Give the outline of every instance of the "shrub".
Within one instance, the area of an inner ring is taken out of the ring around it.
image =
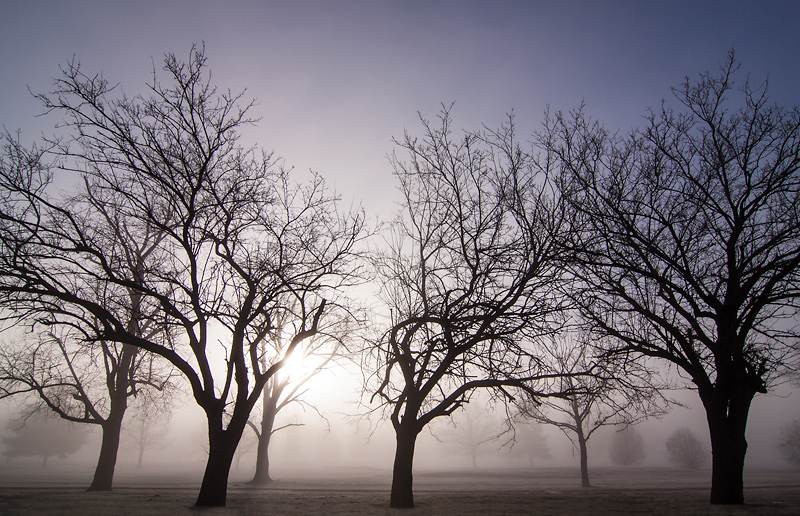
[[[778,443],[778,450],[782,458],[791,464],[800,467],[800,420],[795,420],[781,427],[780,437]]]
[[[615,464],[629,466],[641,461],[645,458],[644,444],[640,433],[633,426],[629,426],[615,433],[611,443],[610,452],[610,458]]]
[[[669,462],[676,466],[691,469],[699,469],[707,464],[710,456],[708,449],[692,431],[685,427],[682,427],[673,432],[666,441],[666,447],[669,457]]]

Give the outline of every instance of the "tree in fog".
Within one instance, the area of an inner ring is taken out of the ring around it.
[[[781,427],[777,448],[782,458],[791,464],[800,467],[800,420],[795,420]]]
[[[666,442],[666,448],[669,460],[674,466],[690,469],[699,469],[705,466],[709,458],[709,451],[692,431],[685,427],[681,427],[673,432],[668,438]]]
[[[573,296],[595,331],[612,339],[617,355],[626,360],[636,355],[657,358],[675,366],[698,393],[707,414],[713,458],[711,504],[740,504],[744,501],[742,476],[747,447],[746,426],[750,405],[757,393],[764,393],[795,359],[800,299],[800,109],[785,109],[770,102],[766,85],[755,86],[747,80],[737,88],[733,80],[739,66],[732,53],[717,74],[705,73],[673,90],[680,107],[674,109],[666,101],[659,110],[652,110],[644,127],[623,138],[587,118],[582,109],[548,118],[539,140],[553,168],[562,171],[561,190],[584,230],[569,234],[581,265],[570,270],[583,287]]]
[[[544,433],[541,424],[528,422],[516,422],[513,428],[513,446],[510,453],[516,454],[521,452],[528,458],[529,466],[535,467],[535,459],[552,459],[552,455],[547,441],[548,437]]]
[[[77,452],[87,442],[87,434],[86,430],[61,419],[37,414],[30,414],[8,422],[5,435],[1,438],[6,449],[2,453],[8,458],[32,456],[42,457],[42,467],[46,466],[49,457],[57,457],[63,459]]]
[[[149,450],[160,450],[166,448],[169,444],[168,437],[170,420],[172,415],[170,407],[151,403],[143,396],[134,401],[132,410],[123,429],[123,442],[127,442],[137,452],[137,470],[142,467],[145,452]]]
[[[102,442],[92,482],[88,491],[111,491],[123,420],[130,399],[147,391],[157,391],[157,395],[171,400],[175,388],[172,368],[157,357],[130,345],[107,341],[87,342],[86,336],[74,328],[56,333],[58,327],[4,344],[0,351],[0,398],[30,394],[36,397],[25,405],[26,410],[43,414],[51,412],[68,421],[99,426],[102,431]]]
[[[555,338],[552,346],[543,349],[543,355],[553,362],[553,367],[561,372],[578,373],[585,371],[594,371],[591,375],[564,376],[560,381],[562,390],[569,393],[562,398],[546,399],[534,404],[524,400],[516,404],[520,418],[529,419],[554,426],[562,431],[579,453],[582,487],[590,487],[588,463],[588,441],[602,427],[621,424],[635,424],[649,417],[659,417],[665,414],[669,402],[662,393],[656,375],[640,362],[628,364],[605,360],[602,355],[603,342],[591,342],[589,333],[573,333],[565,332]]]
[[[351,328],[350,322],[353,318],[344,318],[336,323],[328,325],[330,333],[323,338],[310,338],[293,351],[292,361],[311,365],[303,371],[296,370],[276,371],[264,385],[261,400],[260,421],[256,422],[251,418],[248,424],[257,437],[256,458],[256,468],[254,476],[250,483],[254,485],[263,486],[272,482],[270,475],[269,446],[274,433],[300,424],[288,423],[276,426],[276,418],[281,411],[292,405],[298,405],[312,410],[322,417],[318,409],[305,400],[308,382],[330,365],[340,353],[340,348],[333,343],[341,341]],[[262,343],[261,359],[263,368],[269,362],[274,361],[283,354],[288,343],[283,339],[286,334],[291,335],[298,330],[292,327],[301,321],[296,320],[292,311],[288,310],[275,315],[274,329],[270,333],[269,350],[266,343]]]
[[[239,442],[234,458],[234,469],[239,471],[242,457],[252,457],[254,451],[257,450],[258,440],[257,436],[253,433],[245,432]]]
[[[630,466],[642,461],[646,456],[643,439],[640,433],[634,426],[626,425],[622,429],[615,432],[612,437],[609,449],[609,456],[614,464],[626,466]]]
[[[409,134],[396,144],[407,154],[408,162],[393,154],[391,160],[402,196],[402,212],[392,224],[385,248],[373,256],[389,322],[366,352],[364,369],[373,372],[369,388],[387,411],[397,437],[391,499],[391,507],[413,507],[413,461],[416,439],[421,430],[437,417],[447,417],[470,400],[477,388],[489,389],[495,396],[509,396],[511,387],[535,396],[550,389],[543,381],[553,377],[532,352],[542,336],[552,333],[554,320],[562,307],[555,291],[562,272],[553,236],[565,223],[549,193],[546,178],[539,176],[529,153],[524,151],[515,139],[513,119],[496,131],[465,132],[454,136],[449,109],[443,109],[436,126],[423,119],[424,134],[420,139]]]
[[[62,318],[62,306],[45,301],[40,306],[41,310],[29,310],[12,298],[12,305],[25,324],[39,325],[33,333],[21,327],[0,349],[0,398],[32,394],[38,399],[28,409],[52,412],[67,421],[96,425],[102,429],[102,442],[94,475],[89,490],[111,490],[120,441],[120,433],[129,401],[133,397],[169,403],[176,391],[174,368],[165,360],[131,345],[96,338],[93,328],[98,321],[88,312],[85,318]],[[161,234],[152,227],[143,228],[137,241],[125,237],[137,229],[124,218],[106,209],[107,198],[100,192],[87,189],[66,202],[91,206],[97,213],[96,224],[105,230],[92,229],[97,240],[112,249],[119,240],[128,244],[117,248],[117,267],[136,281],[144,264],[161,240]],[[36,191],[18,191],[18,187],[35,178],[49,179],[50,172],[44,162],[44,148],[25,149],[17,139],[6,132],[0,163],[4,192],[12,196],[2,215],[4,221],[13,223],[4,227],[12,232],[14,217],[29,224],[35,220],[32,213],[25,214],[24,195],[36,196]],[[105,285],[97,281],[85,284],[87,292],[103,303],[117,308],[121,323],[132,333],[154,341],[167,341],[166,329],[153,318],[154,306],[142,302],[142,297],[137,291],[121,286],[113,292]],[[20,260],[12,265],[29,274],[36,274]],[[6,233],[4,242],[10,243],[19,236]],[[28,189],[45,187],[30,182]],[[35,202],[30,202],[28,208],[36,209]],[[11,251],[15,249],[13,244],[5,248]],[[14,208],[22,208],[21,212],[14,213]]]
[[[209,452],[197,506],[225,505],[228,477],[235,450],[264,385],[298,344],[325,329],[326,315],[340,308],[339,288],[349,282],[356,268],[353,251],[362,234],[363,216],[338,212],[337,201],[316,173],[300,181],[271,154],[240,145],[240,132],[256,122],[248,115],[253,103],[243,102],[243,94],[217,90],[210,81],[204,50],[193,47],[186,63],[169,53],[164,60],[163,75],[154,70],[147,97],[123,95],[100,75],[86,75],[77,63],[68,63],[51,93],[38,96],[49,113],[61,114],[60,136],[50,141],[52,163],[22,159],[3,166],[0,182],[3,205],[0,227],[0,301],[8,319],[84,328],[88,339],[134,346],[163,357],[184,375],[193,397],[206,416]],[[295,334],[286,336],[285,354],[264,368],[259,347],[273,327],[275,310],[283,310],[286,299],[291,297],[297,322]],[[154,339],[131,328],[126,313],[128,293],[135,292],[144,317],[165,330]],[[161,239],[134,274],[124,266],[125,248],[140,245],[151,227]],[[55,173],[63,184],[75,184],[79,194],[67,197],[52,182]],[[125,220],[127,230],[120,232],[109,221]]]
[[[474,400],[469,404],[462,406],[460,410],[451,415],[448,428],[438,433],[437,438],[445,444],[446,448],[458,454],[465,455],[471,459],[471,466],[476,469],[478,456],[488,453],[502,432],[500,422],[488,412],[489,407],[476,405],[478,400]]]

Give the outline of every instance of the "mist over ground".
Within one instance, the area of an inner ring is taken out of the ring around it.
[[[364,415],[366,407],[359,402],[359,375],[353,370],[337,368],[321,374],[306,396],[308,402],[319,410],[324,419],[310,408],[291,407],[280,413],[276,426],[289,423],[303,425],[289,427],[276,433],[270,447],[271,474],[274,479],[289,477],[340,475],[341,470],[390,472],[394,453],[394,432],[388,421],[381,421],[376,413],[368,420]],[[415,459],[415,471],[486,471],[504,469],[547,468],[578,468],[578,455],[568,438],[553,426],[535,423],[542,451],[529,455],[530,444],[522,439],[526,424],[518,425],[517,443],[511,443],[511,432],[503,433],[505,413],[501,406],[487,406],[485,400],[477,399],[468,409],[485,415],[485,431],[480,444],[474,469],[469,451],[452,443],[464,418],[464,411],[455,412],[452,422],[443,417],[419,436]],[[168,475],[199,483],[207,457],[207,435],[202,411],[190,400],[175,408],[161,443],[145,451],[141,468],[137,467],[139,450],[128,433],[123,432],[117,467],[117,479],[157,477]],[[778,453],[777,442],[782,426],[800,417],[800,405],[791,386],[785,385],[769,395],[761,395],[754,400],[748,425],[748,450],[746,469],[794,469]],[[646,456],[632,468],[672,468],[664,445],[670,434],[680,427],[688,427],[711,449],[703,408],[692,391],[673,391],[670,396],[685,406],[675,406],[661,419],[649,419],[636,426],[643,438]],[[40,477],[55,481],[89,482],[95,466],[100,444],[100,432],[89,425],[71,425],[74,432],[87,432],[87,442],[75,453],[63,458],[51,457],[43,468],[41,456],[0,459],[0,476],[7,479],[21,474],[33,481]],[[255,434],[248,428],[239,447],[232,471],[232,482],[250,481],[255,468]],[[589,440],[589,469],[615,467],[609,456],[610,442],[618,428],[605,426]],[[5,399],[0,410],[3,420],[0,424],[5,435],[17,416],[17,404]],[[710,475],[710,461],[704,473]]]

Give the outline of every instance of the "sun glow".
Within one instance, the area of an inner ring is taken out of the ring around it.
[[[285,359],[283,367],[276,373],[276,379],[281,383],[286,381],[287,392],[296,390],[301,396],[307,406],[323,407],[327,410],[344,410],[342,399],[353,399],[353,393],[358,392],[360,375],[346,367],[347,361],[336,360],[338,352],[330,348],[328,344],[320,346],[320,343],[309,342],[296,348],[292,354]],[[312,346],[313,350],[309,352],[308,346]]]
[[[334,364],[330,356],[331,351],[319,346],[315,346],[311,348],[301,345],[294,349],[292,353],[284,358],[283,365],[277,374],[281,378],[288,379],[290,383],[302,382],[307,385],[315,380],[315,377],[319,376],[323,369]]]
[[[283,364],[278,373],[281,377],[290,379],[290,381],[298,381],[311,373],[312,368],[307,363],[312,357],[305,357],[302,348],[297,348],[288,356],[283,359]]]

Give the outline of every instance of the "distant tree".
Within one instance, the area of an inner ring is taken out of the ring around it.
[[[295,303],[296,334],[286,336],[285,355],[306,339],[324,331],[327,316],[345,306],[343,287],[356,281],[358,268],[356,245],[365,234],[362,212],[339,212],[338,199],[316,173],[302,179],[270,153],[242,147],[240,131],[256,122],[248,114],[253,103],[241,100],[245,94],[219,90],[212,84],[203,48],[192,47],[187,61],[166,55],[162,74],[154,69],[146,96],[123,94],[100,74],[85,74],[77,62],[68,63],[51,93],[38,95],[46,111],[61,115],[59,135],[50,141],[51,163],[27,159],[30,153],[2,168],[0,176],[0,302],[6,322],[46,318],[45,324],[87,327],[90,339],[134,346],[163,357],[182,373],[206,418],[209,454],[196,505],[225,506],[229,473],[235,452],[251,412],[269,378],[282,367],[285,354],[264,369],[258,349],[272,328],[274,314],[288,297]],[[130,327],[123,303],[133,291],[142,305],[159,309],[145,312],[170,338],[151,338]],[[134,275],[123,264],[126,248],[139,246],[150,227],[161,237],[158,244]],[[71,180],[78,193],[69,196],[52,184],[54,171]],[[130,230],[122,232],[107,222],[124,220]]]
[[[623,423],[631,425],[650,417],[659,417],[665,413],[670,402],[662,393],[656,376],[641,362],[624,364],[595,355],[603,350],[602,343],[591,343],[589,333],[569,333],[565,332],[555,338],[553,344],[543,349],[543,356],[553,361],[553,368],[566,373],[577,373],[573,376],[566,376],[561,379],[561,388],[566,394],[561,398],[544,399],[537,403],[522,401],[516,403],[520,417],[555,426],[565,434],[579,452],[582,487],[590,487],[588,464],[588,441],[602,427]],[[591,370],[592,374],[579,374]]]
[[[698,394],[706,412],[712,451],[711,504],[742,504],[747,421],[751,402],[796,363],[800,303],[800,108],[776,106],[769,97],[766,84],[734,83],[739,64],[731,53],[717,74],[705,73],[673,90],[678,105],[676,109],[667,102],[650,113],[643,127],[624,137],[587,118],[582,109],[548,118],[538,140],[551,167],[563,174],[560,183],[564,201],[575,210],[574,220],[583,230],[569,233],[579,266],[571,268],[580,289],[573,297],[596,332],[611,337],[619,357],[628,361],[635,355],[657,358],[675,366]]]
[[[629,466],[637,463],[645,458],[644,442],[642,436],[634,426],[627,425],[613,434],[609,450],[611,461],[618,465]]]
[[[511,454],[523,453],[528,459],[530,467],[535,467],[535,459],[552,459],[551,451],[541,424],[526,422],[515,423],[513,430],[514,438]]]
[[[781,427],[778,445],[778,450],[782,458],[791,464],[800,467],[800,420],[795,420]]]
[[[408,134],[396,144],[408,155],[408,162],[395,155],[391,159],[402,197],[402,211],[391,226],[386,246],[373,256],[388,321],[365,354],[364,370],[373,372],[367,388],[386,411],[396,433],[396,449],[390,506],[413,507],[413,461],[416,437],[436,417],[447,417],[470,400],[476,389],[490,389],[497,397],[505,397],[511,387],[535,395],[550,391],[545,381],[553,376],[532,353],[540,337],[554,331],[554,321],[563,307],[555,289],[563,273],[553,235],[566,223],[549,193],[546,178],[539,175],[531,156],[517,142],[512,119],[496,131],[465,132],[454,136],[449,109],[443,109],[436,126],[423,119],[424,135],[418,138]]]
[[[325,338],[310,338],[294,350],[289,360],[293,363],[310,365],[301,369],[290,367],[277,372],[265,383],[262,394],[259,421],[255,422],[250,418],[248,425],[257,437],[256,458],[256,470],[250,484],[261,486],[271,483],[270,470],[269,449],[272,438],[276,432],[294,426],[300,426],[300,423],[288,423],[276,426],[276,418],[281,411],[294,404],[309,408],[322,417],[318,409],[305,401],[307,383],[332,363],[339,355],[341,350],[338,343],[350,333],[353,319],[347,316],[336,323],[329,324]],[[277,360],[285,352],[286,344],[285,335],[290,335],[297,331],[296,325],[303,320],[290,310],[276,311],[273,328],[270,332],[269,345],[263,341],[261,353],[262,367]],[[293,305],[287,302],[287,308]],[[259,415],[257,410],[252,415]]]
[[[478,468],[477,458],[481,455],[488,453],[502,431],[500,421],[492,417],[488,411],[488,407],[476,404],[476,399],[464,406],[457,412],[452,414],[447,429],[438,433],[438,439],[444,443],[446,448],[458,454],[468,456],[471,460],[472,468]]]
[[[168,403],[175,391],[175,371],[167,362],[134,346],[106,341],[89,341],[80,327],[67,328],[57,327],[4,344],[0,349],[0,399],[33,393],[37,398],[26,406],[26,411],[44,414],[51,412],[68,421],[99,426],[102,430],[102,441],[92,482],[87,490],[94,491],[111,491],[123,422],[130,399],[138,395],[141,399],[166,398]],[[158,393],[146,397],[145,391]]]
[[[158,450],[163,449],[169,445],[168,437],[171,414],[170,407],[148,402],[149,400],[142,396],[134,402],[132,414],[130,414],[123,429],[123,442],[129,442],[137,453],[137,470],[142,467],[144,455],[147,450]]]
[[[258,438],[253,434],[245,432],[242,437],[237,448],[234,460],[234,469],[239,470],[241,463],[241,459],[244,457],[252,457],[253,451],[257,449],[258,442]]]
[[[694,433],[685,426],[674,431],[668,438],[666,442],[666,447],[669,459],[671,463],[679,467],[690,469],[699,469],[705,465],[710,457],[708,450]]]
[[[33,415],[10,421],[7,426],[7,432],[2,438],[5,448],[2,454],[9,458],[29,456],[42,457],[42,467],[46,466],[49,457],[55,456],[63,459],[79,450],[87,441],[87,432],[64,420],[52,417],[48,418]]]

